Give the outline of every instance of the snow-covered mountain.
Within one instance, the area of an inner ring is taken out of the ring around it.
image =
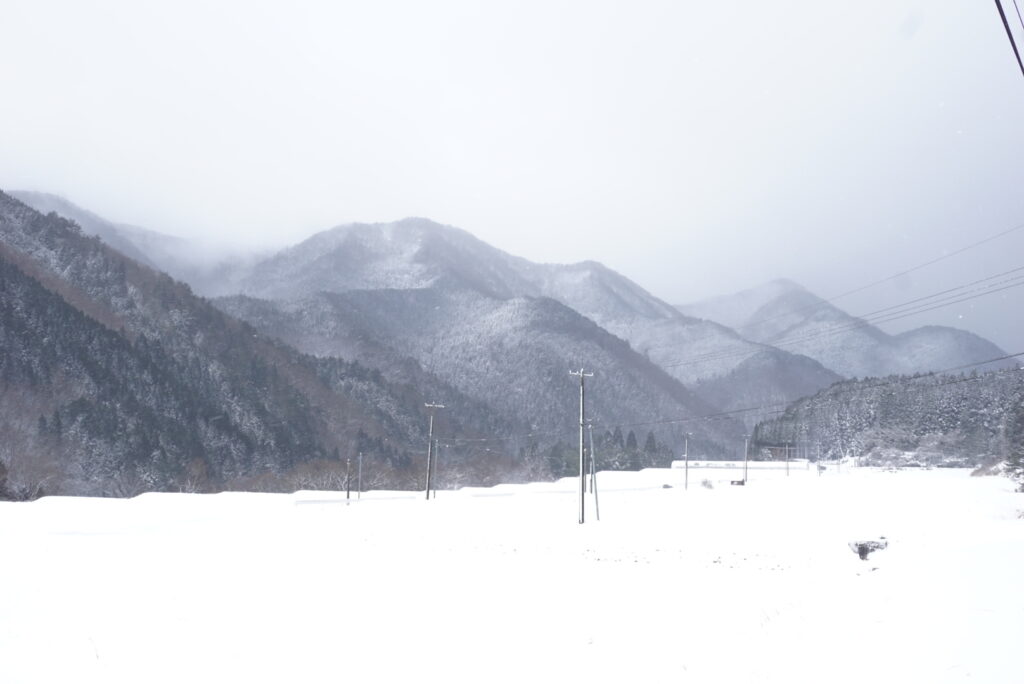
[[[666,419],[715,411],[658,367],[600,325],[609,321],[625,321],[645,315],[681,320],[682,316],[625,279],[594,263],[565,267],[534,264],[491,247],[466,232],[421,219],[408,219],[390,224],[344,226],[323,232],[256,265],[240,286],[245,297],[217,299],[223,309],[307,352],[328,356],[339,355],[371,362],[388,374],[390,362],[408,356],[471,395],[479,397],[546,430],[572,424],[572,404],[565,401],[569,369],[582,366],[597,369],[592,396],[595,416],[623,423]]]
[[[499,299],[515,297],[548,297],[570,307],[622,339],[680,381],[689,384],[712,380],[727,396],[731,389],[744,396],[759,393],[762,399],[797,399],[799,388],[810,387],[816,390],[839,378],[783,350],[751,343],[725,326],[685,315],[623,276],[592,260],[570,265],[533,263],[490,246],[465,231],[416,217],[388,224],[351,224],[323,232],[261,261],[252,257],[200,258],[204,251],[186,241],[136,227],[111,223],[58,196],[24,191],[17,196],[40,211],[53,211],[80,224],[87,233],[95,234],[120,251],[189,283],[196,292],[208,296],[240,294],[280,301],[305,297],[321,292],[385,289],[417,289],[441,284],[456,285]],[[749,384],[751,364],[788,369],[771,375],[776,381]],[[730,375],[746,362],[739,385],[734,388]],[[306,344],[303,348],[324,350],[323,345]]]
[[[621,340],[567,306],[548,297],[496,297],[446,278],[425,287],[320,292],[292,299],[271,300],[240,296],[213,300],[223,310],[304,351],[318,355],[357,358],[393,379],[402,371],[403,359],[412,358],[426,370],[507,415],[532,426],[533,431],[554,440],[572,441],[578,416],[574,382],[568,370],[583,367],[596,373],[588,382],[588,412],[602,428],[683,419],[715,412],[717,407],[710,405]],[[668,423],[655,429],[660,442],[681,445],[683,432],[693,432],[712,454],[718,446],[736,441],[740,425],[696,422],[692,424]]]
[[[319,234],[254,266],[236,264],[218,281],[209,272],[168,255],[158,240],[141,241],[138,232],[107,222],[55,197],[30,197],[75,220],[89,223],[91,232],[111,241],[137,238],[129,247],[154,250],[146,256],[146,263],[162,266],[203,294],[238,291],[266,298],[266,303],[249,299],[221,300],[218,304],[229,312],[247,317],[262,331],[315,355],[359,359],[377,366],[392,382],[419,384],[425,378],[440,377],[510,416],[506,424],[532,425],[552,432],[574,424],[568,368],[598,366],[605,391],[594,405],[608,407],[600,417],[618,424],[677,419],[716,411],[651,362],[574,310],[543,296],[544,269],[494,249],[465,232],[416,218],[381,226],[349,226]],[[740,425],[724,423],[690,429],[699,439],[706,438],[712,454],[714,445],[734,441]],[[664,428],[663,444],[675,442],[668,434],[683,434],[679,424]],[[317,300],[343,292],[348,299]],[[503,393],[505,386],[518,386],[518,393]],[[662,302],[661,310],[678,316]]]
[[[728,409],[795,399],[840,379],[840,375],[793,349],[754,342],[723,323],[746,323],[752,314],[779,299],[778,292],[761,293],[765,301],[743,302],[750,309],[723,322],[686,315],[613,270],[591,260],[571,265],[537,264],[492,247],[462,230],[415,217],[387,224],[353,224],[330,229],[260,261],[198,259],[200,251],[184,241],[134,227],[110,223],[56,196],[22,192],[20,196],[42,209],[69,217],[120,250],[189,283],[196,292],[209,296],[236,294],[276,302],[279,316],[292,317],[291,328],[279,326],[266,330],[304,351],[325,356],[388,360],[381,367],[410,368],[398,359],[412,357],[429,368],[424,352],[397,341],[409,327],[409,319],[385,336],[375,326],[361,327],[359,316],[335,310],[341,300],[323,301],[320,293],[348,293],[360,291],[410,291],[428,289],[471,292],[484,301],[549,298],[577,312],[618,338],[678,381],[697,388],[718,407]],[[467,318],[448,306],[447,331],[466,328]],[[352,294],[342,308],[358,309],[368,297]],[[255,309],[236,300],[233,311],[240,315]],[[263,306],[261,320],[274,319]],[[490,339],[486,332],[479,333],[481,342]]]
[[[160,268],[150,255],[155,256],[166,249],[162,243],[173,244],[180,239],[132,226],[112,223],[80,207],[60,196],[47,193],[27,191],[12,191],[8,194],[42,214],[54,213],[78,224],[85,234],[98,236],[106,243],[126,256],[153,268]],[[137,245],[135,240],[145,241],[142,247]]]
[[[407,374],[402,382],[389,382],[367,367],[340,359],[316,359],[259,334],[247,324],[220,311],[180,282],[125,256],[58,215],[43,215],[0,191],[0,497],[30,498],[46,494],[133,494],[146,489],[293,488],[313,468],[339,476],[343,456],[363,452],[368,471],[398,486],[416,485],[422,470],[413,463],[426,439],[427,399],[459,407],[438,421],[448,435],[472,438],[527,429],[426,373]],[[506,463],[505,477],[521,464]],[[462,454],[452,447],[449,461]]]
[[[933,371],[995,358],[1006,354],[999,347],[975,334],[949,327],[927,326],[896,335],[890,335],[867,321],[854,317],[789,280],[777,280],[763,286],[693,304],[678,307],[683,313],[720,322],[737,330],[743,337],[810,357],[845,377],[879,376]]]
[[[187,283],[198,293],[209,296],[235,291],[234,280],[242,275],[259,257],[255,255],[228,252],[222,248],[200,245],[179,237],[128,224],[111,222],[58,195],[31,191],[14,191],[7,193],[42,214],[54,213],[78,224],[85,234],[97,236],[107,244],[126,256]]]
[[[325,231],[256,265],[240,286],[242,294],[277,300],[289,300],[323,291],[334,292],[369,289],[414,289],[440,285],[457,285],[497,299],[516,297],[548,297],[568,306],[622,339],[681,382],[688,383],[713,379],[728,387],[728,375],[754,355],[790,369],[786,384],[767,387],[768,394],[795,398],[788,385],[821,387],[839,378],[812,363],[766,345],[753,344],[723,325],[686,316],[623,276],[592,260],[570,265],[537,264],[496,249],[460,229],[440,225],[425,219],[407,219],[389,224],[354,224]]]

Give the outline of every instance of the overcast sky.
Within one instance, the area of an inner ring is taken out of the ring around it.
[[[422,216],[464,228],[497,247],[539,262],[599,260],[676,304],[789,277],[828,297],[1024,223],[1024,83],[993,3],[979,0],[864,0],[860,2],[472,2],[110,2],[3,0],[0,36],[0,187],[58,193],[107,218],[179,235],[247,245],[284,245],[339,223]],[[1024,265],[1024,230],[838,304],[857,314]],[[906,320],[891,331],[929,323],[952,324],[987,335],[1010,352],[1024,351],[1024,287]],[[1020,44],[1024,33],[1008,0]]]

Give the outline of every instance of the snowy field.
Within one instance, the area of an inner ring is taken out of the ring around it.
[[[1024,629],[1024,519],[1024,498],[1003,478],[972,478],[963,470],[881,472],[877,470],[751,471],[749,486],[736,488],[691,464],[688,491],[680,469],[599,474],[601,521],[577,525],[574,481],[439,493],[430,503],[411,493],[373,492],[346,506],[343,493],[251,494],[146,494],[130,500],[47,498],[31,503],[0,503],[0,588],[0,682],[31,682],[787,682],[1024,682],[1019,650]],[[847,542],[883,536],[890,546],[861,562]]]

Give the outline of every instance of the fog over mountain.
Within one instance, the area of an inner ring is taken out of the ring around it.
[[[813,358],[845,377],[860,377],[929,372],[1004,356],[1006,352],[990,342],[970,332],[943,326],[925,326],[894,335],[887,334],[866,320],[854,317],[791,281],[777,280],[760,287],[698,303],[679,306],[681,311],[732,326],[744,337],[780,347]],[[1012,361],[1004,361],[1001,365],[1014,365]]]
[[[535,264],[493,248],[464,231],[420,219],[408,219],[397,223],[343,226],[319,234],[260,263],[241,282],[242,293],[277,301],[291,301],[288,310],[296,313],[295,299],[302,298],[317,311],[322,307],[311,302],[321,292],[345,292],[382,289],[392,290],[453,289],[473,292],[475,296],[499,301],[519,297],[548,297],[571,308],[618,337],[683,383],[714,382],[706,391],[719,397],[718,407],[729,409],[796,398],[827,385],[841,377],[813,361],[768,346],[752,344],[724,326],[684,316],[628,279],[593,261],[570,265]],[[331,350],[322,333],[324,322],[345,315],[337,308],[332,316],[315,316],[316,333],[305,339],[305,333],[291,333],[289,342],[313,354]],[[448,336],[472,335],[473,321],[447,310],[439,319]],[[416,326],[399,325],[393,332],[375,337],[386,346],[395,336],[416,335]],[[742,382],[735,383],[730,375],[741,367]],[[254,322],[242,309],[228,308],[232,312]],[[357,293],[344,299],[349,305],[361,295]],[[751,372],[753,368],[770,368],[775,372]],[[269,334],[287,327],[266,327]],[[332,330],[346,328],[333,321]],[[723,348],[732,352],[717,359]],[[444,338],[433,343],[443,348]]]
[[[318,328],[307,319],[289,329],[281,305],[243,297],[217,300],[224,309],[251,318],[256,328],[213,308],[184,284],[109,247],[54,212],[45,216],[0,192],[0,250],[4,296],[0,335],[5,349],[0,424],[5,446],[0,456],[0,496],[35,497],[47,492],[127,495],[144,489],[293,488],[304,483],[337,483],[344,458],[358,452],[367,456],[367,473],[378,486],[416,487],[422,472],[420,463],[427,400],[446,404],[435,433],[445,440],[445,482],[455,484],[562,475],[574,460],[578,413],[570,368],[599,366],[589,404],[604,449],[602,468],[666,464],[684,437],[683,421],[712,413],[717,409],[590,320],[550,298],[513,296],[501,300],[470,286],[473,276],[457,284],[408,289],[353,290],[349,307],[338,307],[326,321],[368,344],[338,352],[345,335],[326,335],[331,348],[318,358],[295,351],[316,345]],[[693,447],[713,456],[737,443],[743,426],[726,419],[688,426]],[[270,310],[271,326],[259,312],[260,305]],[[308,315],[306,299],[292,302]],[[651,419],[666,423],[652,431]],[[92,228],[110,227],[97,218]],[[637,439],[632,428],[647,427]]]
[[[845,377],[918,372],[968,364],[1004,354],[994,344],[965,331],[928,325],[893,337],[787,281],[682,308],[673,307],[598,262],[536,264],[493,248],[465,231],[423,219],[339,226],[267,257],[191,263],[181,243],[144,229],[113,224],[54,195],[20,193],[25,200],[53,213],[44,217],[5,194],[0,226],[10,264],[6,287],[22,302],[9,312],[8,346],[22,364],[7,367],[19,400],[0,409],[9,443],[49,455],[28,468],[13,452],[4,457],[7,495],[37,496],[44,481],[61,491],[91,491],[80,473],[92,472],[103,491],[127,492],[151,486],[229,487],[271,473],[280,487],[314,467],[320,473],[337,471],[340,444],[374,455],[381,481],[414,486],[416,469],[407,449],[422,436],[415,417],[426,400],[445,399],[454,413],[448,423],[451,476],[465,483],[490,478],[558,476],[571,470],[576,417],[569,369],[592,369],[590,408],[607,468],[665,464],[689,434],[692,447],[705,456],[733,454],[744,433],[785,403],[813,394]],[[239,319],[280,346],[244,362],[234,347],[248,335]],[[228,316],[214,317],[208,304],[158,271],[163,265],[206,295]],[[31,389],[40,377],[52,380],[52,359],[60,359],[71,376],[41,394]],[[82,330],[96,325],[112,338],[91,353],[81,348]],[[200,423],[199,441],[176,442],[181,420]],[[208,385],[224,364],[235,370],[237,387]],[[50,352],[29,331],[40,325],[54,326],[45,339],[63,341]],[[225,416],[224,428],[241,429],[234,446],[217,436],[216,416]],[[155,385],[141,369],[155,367],[177,387]],[[177,396],[185,403],[172,409],[151,402]],[[272,384],[278,396],[272,409],[261,396]],[[277,434],[283,411],[294,434]],[[741,413],[709,422],[700,418],[739,409]],[[643,452],[633,431],[648,429]],[[245,416],[244,402],[254,402],[255,418]],[[173,414],[181,417],[161,428],[158,420]],[[102,459],[95,451],[97,440],[108,445]],[[114,348],[133,342],[131,356]],[[127,442],[115,435],[125,431],[138,436]],[[310,383],[325,383],[310,397]],[[338,415],[324,422],[324,409]]]
[[[944,255],[1024,222],[1024,170],[1017,151],[1024,148],[1024,96],[1017,67],[994,3],[933,2],[805,3],[552,2],[480,7],[461,2],[317,3],[288,10],[260,2],[129,4],[102,11],[72,0],[10,1],[0,24],[0,60],[19,67],[5,73],[5,103],[0,118],[0,187],[58,193],[113,221],[222,245],[281,249],[331,225],[421,216],[467,229],[490,245],[539,263],[600,262],[668,303],[693,302],[787,276],[825,299]],[[855,315],[1020,266],[1024,230],[841,301],[840,307]],[[1024,351],[1024,321],[1010,313],[1021,306],[1018,288],[882,326],[889,335],[930,324],[970,329],[1008,350]]]
[[[0,496],[33,497],[46,493],[128,495],[151,489],[287,488],[307,467],[336,472],[341,452],[365,451],[369,470],[394,485],[412,479],[410,445],[421,440],[425,415],[421,390],[463,407],[458,416],[447,419],[451,429],[476,436],[515,426],[436,379],[421,377],[418,386],[387,382],[364,366],[336,359],[317,360],[257,334],[250,326],[221,312],[166,275],[130,259],[55,214],[44,216],[0,191],[0,345],[4,350],[0,363]]]
[[[261,255],[236,246],[213,245],[202,240],[190,239],[162,233],[138,226],[115,223],[77,205],[63,197],[51,193],[17,190],[8,193],[43,214],[53,212],[78,224],[85,233],[97,236],[124,255],[188,283],[199,292],[210,293],[232,290],[231,277],[243,268],[259,259]]]
[[[569,265],[537,264],[496,249],[463,230],[417,218],[386,224],[351,224],[324,231],[265,258],[226,260],[218,267],[195,267],[159,248],[159,242],[139,240],[147,231],[128,232],[63,200],[42,195],[23,194],[43,208],[60,204],[68,216],[84,215],[95,231],[103,230],[149,254],[148,261],[164,264],[206,296],[245,294],[245,299],[221,299],[221,306],[301,350],[318,355],[360,359],[386,371],[394,358],[413,357],[430,369],[417,326],[421,316],[409,298],[425,296],[422,306],[436,311],[437,334],[473,340],[473,313],[461,311],[447,295],[434,302],[439,293],[458,292],[487,302],[549,297],[593,321],[687,386],[695,388],[716,407],[729,410],[792,400],[816,391],[842,378],[938,370],[1004,355],[1002,349],[967,331],[931,326],[892,336],[819,298],[792,281],[777,280],[758,288],[676,308],[657,298],[627,278],[592,260]],[[366,316],[394,309],[388,323]],[[475,343],[486,347],[487,333],[480,331]],[[442,348],[445,342],[439,337],[430,348]],[[485,386],[486,373],[473,383]],[[387,303],[380,297],[393,297],[397,303]]]
[[[503,681],[1014,682],[1024,621],[1024,315],[1024,1],[684,2],[677,0],[300,0],[1,0],[0,5],[0,579],[0,681],[182,682],[373,680]],[[396,616],[421,603],[433,624]]]

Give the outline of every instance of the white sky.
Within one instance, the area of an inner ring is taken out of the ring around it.
[[[467,229],[493,245],[537,261],[601,260],[671,302],[686,302],[789,276],[825,297],[898,271],[1024,221],[1024,84],[993,3],[973,0],[866,0],[862,2],[368,2],[103,2],[3,0],[0,25],[0,188],[53,191],[105,217],[170,233],[247,245],[283,245],[339,223],[423,216]],[[1005,239],[841,304],[855,315],[1024,264],[1024,230]],[[986,335],[1012,352],[1024,351],[1023,288],[905,321],[906,325],[954,324]]]

